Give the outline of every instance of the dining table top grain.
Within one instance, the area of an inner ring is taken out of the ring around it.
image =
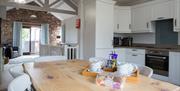
[[[36,91],[180,91],[180,87],[169,83],[158,80],[157,80],[140,75],[138,79],[138,82],[134,83],[126,82],[123,87],[122,89],[113,89],[110,87],[105,87],[96,85],[95,78],[96,77],[90,77],[84,76],[82,75],[82,71],[90,64],[88,61],[84,60],[68,60],[64,61],[44,62],[25,63],[23,65],[25,73],[27,73],[30,77],[33,85]]]

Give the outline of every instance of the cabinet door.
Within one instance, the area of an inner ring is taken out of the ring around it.
[[[150,23],[152,16],[152,7],[150,6],[142,6],[140,7],[132,8],[132,32],[138,33],[145,32],[152,32],[151,27],[151,23]]]
[[[116,15],[117,19],[116,17],[115,21],[117,24],[117,31],[114,32],[119,33],[131,33],[131,28],[130,30],[131,24],[131,12],[130,7],[116,7],[115,14],[118,14]]]
[[[145,65],[145,50],[139,49],[126,49],[126,61],[132,63],[138,64],[141,65]]]
[[[174,14],[174,31],[176,32],[180,32],[180,0],[175,0],[174,3],[174,11],[175,9]]]
[[[137,54],[125,54],[127,55],[126,60],[126,62],[132,63],[140,65],[145,65],[145,55]]]
[[[118,48],[114,49],[114,50],[116,54],[117,52],[118,56],[117,60],[120,62],[125,62],[126,54],[126,49],[124,48]]]
[[[116,6],[114,8],[114,32],[117,33],[119,32],[119,8],[120,7]]]
[[[170,82],[175,84],[180,85],[180,70],[179,72],[180,66],[180,53],[174,52],[170,52],[169,61],[169,80]]]
[[[111,49],[106,48],[108,49],[102,48],[97,48],[96,51],[96,57],[100,57],[104,58],[109,59],[109,53],[110,55],[113,51],[113,49],[109,48]]]
[[[158,3],[154,5],[153,6],[153,20],[159,20],[173,18],[173,12],[174,14],[173,9],[174,6],[173,5],[173,0],[168,0],[170,1],[166,1],[159,3]]]
[[[112,44],[113,36],[114,20],[114,6],[111,4],[104,2],[100,1],[96,1],[96,48],[113,48]]]

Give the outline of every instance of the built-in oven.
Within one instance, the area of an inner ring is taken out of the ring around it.
[[[169,52],[167,51],[151,50],[146,50],[146,56],[145,65],[153,69],[154,74],[155,74],[168,77],[169,75]]]

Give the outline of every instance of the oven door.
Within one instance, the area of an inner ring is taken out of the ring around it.
[[[168,56],[154,55],[150,55],[146,54],[146,58],[145,65],[153,69],[155,75],[156,74],[164,76],[167,76],[168,78],[169,74],[169,57]]]

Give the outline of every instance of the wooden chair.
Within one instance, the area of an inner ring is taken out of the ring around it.
[[[8,87],[8,91],[31,91],[31,84],[30,77],[26,74],[24,74],[16,78],[10,83]]]
[[[67,57],[65,56],[42,56],[40,57],[35,59],[35,62],[44,62],[57,61],[67,60]]]

